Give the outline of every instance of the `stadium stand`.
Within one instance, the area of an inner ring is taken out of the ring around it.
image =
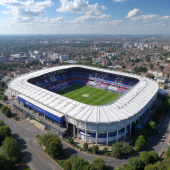
[[[30,84],[31,83],[38,86],[48,90],[51,91],[57,91],[62,89],[68,86],[72,85],[76,83],[79,83],[110,91],[123,94],[124,93],[125,93],[135,85],[138,81],[139,80],[127,77],[122,77],[119,75],[110,74],[88,70],[86,70],[78,68],[74,68],[74,69],[67,70],[67,72],[61,73],[57,73],[50,76],[45,77],[41,77],[37,79],[34,79],[30,80]]]

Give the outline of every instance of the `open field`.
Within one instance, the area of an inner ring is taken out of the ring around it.
[[[67,87],[64,89],[60,90],[55,93],[57,93],[66,97],[74,100],[79,102],[91,105],[105,105],[110,103],[117,99],[117,98],[121,96],[121,94],[116,93],[108,91],[93,87],[77,83],[71,86]]]

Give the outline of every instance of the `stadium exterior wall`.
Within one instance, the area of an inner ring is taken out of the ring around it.
[[[119,139],[123,137],[126,138],[127,133],[131,134],[132,126],[132,122],[136,123],[137,119],[139,121],[142,116],[153,106],[155,102],[157,97],[158,87],[157,83],[150,79],[138,76],[134,76],[145,83],[145,87],[140,87],[140,91],[137,91],[137,96],[142,90],[144,91],[146,86],[148,86],[151,81],[153,86],[154,84],[153,93],[151,90],[151,96],[153,97],[149,97],[150,94],[148,94],[149,101],[147,98],[147,94],[145,95],[146,101],[146,103],[142,106],[143,108],[139,110],[136,107],[136,103],[133,107],[129,108],[134,112],[136,112],[137,113],[130,116],[129,116],[125,119],[117,120],[109,122],[98,122],[94,120],[88,121],[84,121],[68,114],[63,114],[67,129],[68,129],[68,123],[74,124],[73,125],[73,136],[76,137],[76,130],[77,132],[77,137],[80,138],[84,139],[86,142],[89,141],[95,142],[96,144],[106,142],[107,146],[109,142],[114,141]],[[18,78],[12,80],[8,83],[9,93],[17,99],[20,94],[24,95],[24,90],[27,87],[35,88],[37,91],[42,89],[39,87],[32,86],[27,82],[28,78],[26,76],[30,77],[28,73],[25,77],[25,74]],[[66,69],[69,67],[84,67],[89,69],[103,71],[107,72],[108,70],[103,69],[103,70],[92,67],[84,66],[79,66],[76,65],[72,66],[65,66],[57,67],[53,68],[53,70],[58,69]],[[37,71],[38,75],[42,75],[46,72],[50,72],[50,69],[46,69],[46,71]],[[113,74],[124,74],[127,76],[133,77],[134,75],[122,73],[114,72],[113,70]],[[24,89],[21,93],[21,91],[16,89],[16,86],[19,86]],[[29,74],[35,74],[32,76],[36,77],[37,74],[31,73]],[[125,105],[129,106],[127,101]],[[121,110],[124,106],[120,106]],[[47,92],[50,93],[52,96],[52,92]],[[128,101],[131,102],[131,99]],[[124,95],[122,95],[123,99]],[[20,80],[16,80],[19,79],[20,77]],[[136,87],[138,87],[137,84]],[[152,89],[152,87],[149,88]],[[44,93],[44,88],[43,91]],[[46,89],[45,92],[47,91]]]

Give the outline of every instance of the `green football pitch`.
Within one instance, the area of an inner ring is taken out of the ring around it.
[[[66,97],[74,100],[79,102],[91,105],[105,105],[110,103],[117,99],[117,98],[121,96],[121,94],[116,93],[108,91],[93,87],[77,83],[77,84],[72,85],[61,90],[55,92]]]

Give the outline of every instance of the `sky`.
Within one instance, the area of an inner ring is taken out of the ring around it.
[[[170,0],[88,0],[90,1],[84,0],[0,0],[0,34],[69,34],[170,34]]]

